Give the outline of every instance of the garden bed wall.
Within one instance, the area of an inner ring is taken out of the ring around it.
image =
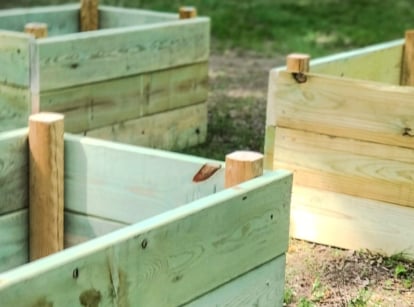
[[[292,199],[291,235],[297,238],[350,249],[368,249],[390,255],[403,252],[408,257],[414,257],[414,192],[413,139],[414,119],[414,87],[400,85],[402,79],[404,83],[407,66],[404,41],[400,40],[310,61],[310,71],[289,71],[285,68],[274,69],[270,72],[265,150],[266,166],[270,169],[282,167],[294,171],[294,185]]]

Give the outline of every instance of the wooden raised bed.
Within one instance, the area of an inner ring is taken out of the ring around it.
[[[29,162],[27,129],[0,133],[0,240],[0,303],[5,306],[220,306],[228,304],[232,306],[281,306],[283,298],[285,255],[288,243],[291,173],[284,171],[267,172],[263,175],[230,188],[224,188],[224,165],[215,172],[200,172],[204,165],[222,166],[221,162],[66,134],[64,140],[64,240],[66,249],[27,264],[28,258],[28,204],[29,200],[28,167]]]
[[[282,167],[294,171],[294,185],[292,199],[291,235],[297,238],[350,249],[369,249],[390,255],[403,252],[407,257],[414,257],[414,132],[414,87],[405,85],[413,84],[413,53],[412,32],[407,32],[407,41],[400,40],[310,61],[309,67],[305,55],[292,55],[288,57],[288,66],[271,70],[267,112],[267,123],[265,149],[265,166],[270,169]]]
[[[180,19],[178,14],[161,13],[143,10],[99,6],[98,31],[80,32],[80,4],[65,5],[25,9],[0,10],[0,132],[26,126],[27,116],[33,112],[50,111],[65,114],[65,127],[68,132],[128,143],[167,149],[186,147],[203,142],[206,136],[207,118],[206,102],[208,89],[209,19],[204,17]],[[47,23],[48,37],[35,39],[31,34],[23,33],[26,23]]]

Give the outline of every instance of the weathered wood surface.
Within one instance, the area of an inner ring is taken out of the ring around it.
[[[65,140],[65,208],[74,212],[100,217],[117,222],[134,223],[180,206],[222,190],[224,186],[223,169],[219,169],[215,174],[201,182],[193,182],[193,177],[205,163],[211,163],[218,164],[218,162],[207,159],[198,158],[167,152],[92,139],[66,135]],[[114,209],[114,204],[118,205]]]
[[[25,24],[31,22],[43,22],[48,24],[48,32],[49,36],[53,36],[79,32],[78,31],[79,27],[79,4],[69,4],[65,5],[48,6],[42,7],[12,9],[0,10],[0,29],[19,32],[23,32]]]
[[[41,91],[68,87],[134,75],[141,73],[194,63],[207,61],[209,53],[209,18],[197,18],[183,21],[172,21],[159,24],[111,29],[73,34],[46,39],[37,42],[39,48],[40,76],[40,87]]]
[[[91,31],[98,30],[99,28],[99,11],[98,13],[99,0],[80,0],[80,30],[83,31]]]
[[[26,89],[22,87],[0,83],[0,132],[5,131],[13,130],[18,128],[27,127],[27,119],[30,114],[31,110],[30,92]]]
[[[408,206],[414,206],[414,165],[414,156],[411,149],[372,143],[314,133],[282,128],[276,128],[276,133],[273,168],[285,168],[295,171],[294,182],[299,185],[319,188],[323,190],[331,191]],[[402,162],[392,159],[401,157]]]
[[[360,140],[410,148],[414,148],[414,140],[412,136],[414,129],[414,106],[412,102],[414,95],[414,89],[410,87],[396,87],[368,81],[344,79],[313,74],[308,74],[306,83],[298,84],[289,73],[281,71],[277,72],[272,71],[269,98],[269,106],[267,122],[267,126],[277,126]]]
[[[186,307],[212,307],[210,306],[254,307],[258,306],[263,307],[268,307],[283,306],[285,273],[285,256],[284,254],[243,275],[189,303],[183,305]]]
[[[397,40],[342,53],[313,60],[310,63],[310,72],[315,73],[355,79],[360,79],[386,83],[396,85],[400,84],[404,40]]]
[[[65,114],[65,128],[67,132],[77,133],[110,125],[151,114],[162,112],[206,101],[208,93],[208,62],[204,62],[191,65],[153,72],[130,77],[89,84],[81,86],[40,93],[40,111],[59,112]]]
[[[0,133],[0,215],[28,207],[28,177],[29,161],[27,135],[27,128],[13,131]]]
[[[0,215],[0,272],[2,272],[22,265],[28,262],[29,256],[28,233],[29,232],[28,215],[27,209],[23,209],[11,213]],[[2,282],[0,277],[0,286]]]
[[[286,252],[288,241],[286,233],[288,229],[291,174],[283,171],[277,171],[242,184],[236,189],[229,189],[145,221],[119,230],[105,236],[37,261],[12,271],[0,275],[0,296],[2,304],[18,306],[18,305],[51,304],[58,306],[72,306],[86,301],[91,305],[111,305],[176,306],[187,302],[278,256]],[[159,289],[163,289],[163,294],[159,296]]]
[[[204,141],[207,133],[207,106],[205,102],[187,107],[176,109],[169,111],[127,121],[93,130],[87,131],[85,135],[91,137],[130,144],[165,149],[179,149],[195,145]]]
[[[376,252],[380,252],[389,256],[403,252],[406,257],[414,258],[414,230],[412,226],[414,222],[414,209],[407,207],[346,195],[341,193],[337,193],[295,185],[293,188],[290,233],[293,237],[319,243],[355,250],[366,249]]]
[[[114,7],[101,5],[99,6],[100,22],[100,28],[102,29],[123,27],[141,25],[148,24],[171,21],[178,19],[177,14],[165,13],[146,10],[140,10],[128,8]]]

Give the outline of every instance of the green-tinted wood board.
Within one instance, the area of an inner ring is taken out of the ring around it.
[[[193,182],[194,177],[204,164],[209,163],[220,167],[222,163],[212,160],[199,158],[156,150],[73,136],[66,134],[65,139],[65,207],[72,211],[126,223],[133,223],[196,200],[214,193],[223,189],[224,184],[223,180],[224,172],[222,168],[206,180],[199,182]]]
[[[193,301],[183,306],[188,307],[209,307],[213,306],[242,307],[268,307],[283,306],[285,275],[285,256],[284,254],[229,282]]]
[[[29,165],[27,134],[27,129],[21,129],[8,132],[0,133],[0,214],[17,210],[28,206],[28,169]]]
[[[193,63],[207,61],[209,53],[209,18],[196,18],[155,24],[70,34],[37,41],[39,49],[40,87],[41,91],[68,87],[134,75],[145,72],[164,69]]]
[[[0,275],[0,300],[6,306],[32,306],[38,304],[58,306],[75,306],[81,304],[92,306],[176,306],[188,302],[250,270],[284,253],[288,245],[289,205],[290,200],[291,174],[284,171],[268,172],[262,176],[216,194],[111,233],[107,235],[71,248]]]
[[[30,91],[26,88],[19,87],[2,83],[0,83],[0,131],[6,131],[24,127],[28,126],[27,125],[28,117],[31,113],[31,108]]]
[[[70,4],[68,5],[51,6],[43,7],[0,10],[0,29],[19,32],[24,32],[25,23],[36,22],[40,22],[48,24],[48,37],[78,32],[79,28],[79,4]]]
[[[0,215],[0,272],[1,272],[20,266],[28,261],[28,213],[26,208],[12,213]],[[0,285],[1,283],[1,276],[0,278]]]
[[[181,149],[202,143],[205,140],[207,131],[207,107],[206,103],[199,104],[173,110],[143,117],[88,131],[84,134],[87,136],[124,143],[155,148],[170,149]]]
[[[157,12],[145,10],[140,10],[128,8],[113,7],[100,5],[99,8],[99,25],[100,29],[115,28],[130,26],[170,21],[178,19],[178,14],[164,13]]]
[[[122,78],[80,86],[40,93],[40,110],[57,112],[65,114],[65,131],[77,133],[110,125],[140,117],[206,101],[208,93],[208,66],[206,62],[143,74],[126,78]]]

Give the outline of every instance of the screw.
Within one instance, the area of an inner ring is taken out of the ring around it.
[[[144,239],[141,243],[141,247],[144,249],[147,247],[148,243],[147,239]]]

